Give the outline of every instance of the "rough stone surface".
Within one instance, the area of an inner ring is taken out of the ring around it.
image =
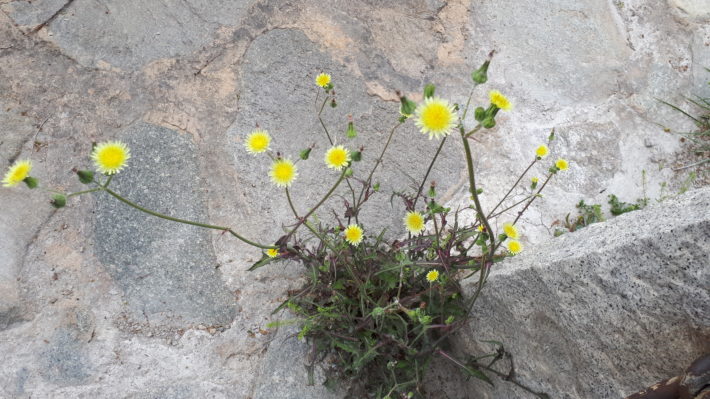
[[[45,187],[68,192],[82,189],[70,169],[89,167],[91,142],[121,138],[134,148],[130,165],[111,185],[132,199],[173,215],[233,227],[258,242],[272,242],[292,220],[282,191],[268,183],[268,159],[246,155],[242,139],[257,123],[274,134],[274,148],[293,158],[302,147],[315,144],[311,160],[299,164],[300,177],[293,189],[297,209],[306,210],[337,177],[322,167],[323,152],[329,145],[315,117],[315,75],[322,70],[333,74],[339,106],[324,109],[324,120],[339,143],[366,148],[356,178],[369,171],[398,112],[396,89],[418,100],[424,83],[436,82],[438,94],[462,104],[469,95],[469,74],[491,50],[496,50],[487,87],[472,94],[474,104],[486,103],[488,87],[507,93],[516,105],[514,112],[500,114],[498,127],[479,136],[473,146],[486,208],[494,204],[553,126],[559,134],[550,157],[568,157],[572,166],[524,216],[522,228],[527,246],[550,239],[552,224],[572,210],[580,198],[601,203],[610,192],[627,201],[660,195],[660,183],[669,182],[673,191],[692,169],[672,171],[688,162],[677,136],[664,133],[659,124],[686,131],[694,125],[657,101],[656,97],[680,104],[690,94],[710,96],[708,77],[710,30],[707,2],[690,0],[581,2],[568,0],[483,1],[457,0],[316,1],[306,0],[199,1],[0,0],[0,166],[3,170],[17,158],[31,158]],[[281,353],[303,353],[296,340],[275,340],[265,324],[274,319],[270,311],[302,283],[299,268],[284,264],[247,273],[260,252],[220,232],[167,224],[141,215],[101,194],[73,198],[65,209],[52,211],[46,191],[0,188],[0,351],[0,397],[252,398],[288,386],[297,391],[303,368],[269,369],[265,365],[283,363]],[[383,188],[362,216],[370,232],[389,225],[391,238],[401,234],[402,204],[389,201],[390,191],[411,190],[436,147],[409,122],[396,132],[377,179]],[[437,182],[441,202],[468,207],[465,170],[460,142],[449,139],[430,178]],[[352,114],[360,135],[347,143],[343,135],[348,114]],[[340,212],[344,196],[328,202],[319,218],[335,218],[330,208]],[[443,398],[465,395],[450,391]],[[547,166],[532,171],[541,176]]]
[[[131,312],[133,326],[145,322],[151,325],[171,326],[176,330],[182,327],[200,324],[222,328],[231,324],[236,311],[234,294],[228,290],[221,277],[209,239],[209,231],[202,228],[160,219],[130,208],[118,201],[109,201],[105,198],[97,203],[95,228],[96,256],[105,266],[112,279],[122,290]],[[126,129],[118,137],[128,144],[137,167],[128,169],[117,179],[113,190],[139,205],[155,211],[189,220],[200,221],[207,220],[194,147],[190,136],[162,127],[141,123]]]
[[[681,374],[696,358],[710,350],[710,296],[707,291],[710,278],[710,188],[705,188],[643,210],[625,214],[605,223],[594,224],[577,232],[563,235],[496,266],[475,309],[469,330],[458,341],[473,351],[490,351],[490,347],[481,340],[500,340],[512,357],[517,380],[532,389],[561,398],[594,397],[623,397],[661,380]],[[480,397],[505,398],[531,398],[535,397],[504,381],[497,380],[495,390],[478,383]],[[510,364],[502,361],[498,371],[508,372]],[[471,293],[475,288],[472,283],[465,288]]]

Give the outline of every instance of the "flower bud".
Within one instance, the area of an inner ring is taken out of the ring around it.
[[[475,110],[475,117],[476,121],[481,122],[486,116],[486,111],[485,109],[481,107],[477,107]]]
[[[487,79],[487,72],[490,62],[490,60],[486,60],[481,67],[473,72],[472,73],[472,79],[475,83],[480,84],[486,83]]]
[[[357,162],[361,161],[362,157],[362,155],[361,151],[356,151],[352,153],[351,154],[351,160],[355,162]]]
[[[333,98],[330,103],[330,106],[333,108],[337,107],[337,104],[335,98]]]
[[[303,160],[307,160],[309,157],[311,150],[311,148],[307,148],[305,149],[300,151],[299,157]]]
[[[486,117],[481,123],[483,127],[488,129],[493,128],[496,124],[494,117],[488,116],[490,117]]]
[[[353,174],[354,173],[352,169],[351,168],[347,168],[345,172],[345,177],[351,177]]]
[[[347,137],[351,139],[356,137],[357,136],[357,132],[355,128],[354,129],[354,124],[351,120],[349,123],[348,121],[348,125],[346,133]]]
[[[408,117],[412,116],[415,111],[417,106],[416,103],[410,100],[405,96],[401,96],[400,99],[401,104],[400,108],[400,112],[403,116]]]
[[[65,196],[61,194],[54,194],[50,203],[53,207],[58,208],[56,209],[63,208],[66,204],[66,196]]]
[[[94,172],[89,170],[78,170],[76,173],[81,183],[85,184],[89,184],[93,182],[94,178]]]
[[[436,186],[435,182],[432,182],[429,189],[428,194],[428,196],[432,198],[436,197]]]
[[[539,180],[537,177],[533,177],[532,179],[531,177],[531,184],[530,186],[531,190],[535,190],[538,184]]]
[[[435,85],[431,84],[427,84],[424,88],[424,93],[423,91],[424,97],[425,98],[429,98],[434,96],[435,90]]]
[[[29,176],[22,180],[27,186],[28,188],[33,189],[37,187],[38,183],[38,179],[37,179],[33,177]]]

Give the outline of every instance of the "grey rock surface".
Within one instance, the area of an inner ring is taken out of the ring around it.
[[[129,307],[132,329],[144,322],[150,325],[173,326],[173,330],[192,325],[204,325],[222,329],[233,321],[236,312],[235,297],[222,280],[210,242],[210,232],[203,228],[163,220],[130,208],[118,201],[105,198],[97,203],[94,230],[96,256],[105,266],[112,279],[121,289]],[[131,155],[136,161],[136,166],[125,171],[115,183],[113,190],[133,202],[155,211],[193,221],[206,220],[204,195],[200,187],[200,180],[194,146],[187,135],[162,127],[141,123],[129,127],[117,137],[131,147]]]
[[[475,308],[469,330],[462,334],[458,342],[474,353],[491,350],[491,346],[481,340],[500,340],[512,357],[517,381],[538,392],[544,392],[559,398],[591,398],[624,397],[662,380],[681,374],[696,358],[710,350],[710,204],[710,188],[704,188],[646,209],[625,214],[604,223],[594,224],[576,232],[567,234],[530,249],[512,259],[496,265]],[[480,397],[503,398],[532,398],[537,397],[497,378],[495,390],[478,383]],[[507,375],[511,363],[503,361],[496,366]],[[470,294],[475,288],[471,282],[465,288]]]
[[[355,176],[368,172],[398,112],[397,89],[418,101],[423,84],[434,81],[439,95],[462,104],[469,95],[469,75],[492,49],[496,51],[488,86],[472,95],[475,104],[487,102],[487,88],[501,89],[516,103],[514,112],[500,114],[498,127],[480,136],[473,146],[487,208],[506,190],[535,148],[555,126],[559,134],[550,157],[569,157],[572,167],[525,216],[522,227],[527,246],[548,240],[552,223],[572,210],[581,197],[599,203],[610,192],[629,202],[645,194],[657,199],[662,181],[677,186],[688,174],[672,170],[689,163],[676,136],[664,134],[658,123],[686,131],[694,126],[655,98],[681,103],[688,94],[710,95],[705,66],[710,66],[708,8],[703,0],[581,2],[560,0],[490,1],[450,0],[323,1],[307,0],[200,1],[0,0],[0,166],[3,170],[17,158],[31,158],[44,187],[67,192],[83,189],[70,169],[90,167],[91,142],[126,139],[134,150],[130,165],[111,184],[136,201],[173,215],[233,227],[259,242],[272,243],[292,221],[282,192],[267,181],[268,160],[245,154],[242,139],[257,123],[272,132],[275,148],[293,157],[306,145],[315,144],[311,160],[299,164],[300,176],[293,188],[297,209],[307,209],[336,177],[322,167],[323,152],[329,145],[315,117],[315,75],[322,70],[333,74],[339,106],[324,110],[324,121],[341,143],[366,149]],[[0,397],[18,398],[248,398],[269,396],[269,388],[299,392],[303,368],[268,369],[305,350],[296,340],[276,340],[266,324],[274,320],[271,311],[304,281],[296,265],[278,265],[252,272],[245,271],[262,253],[218,231],[202,231],[146,218],[100,194],[73,198],[68,207],[56,212],[47,205],[47,192],[0,188],[0,351]],[[436,147],[409,122],[397,131],[378,176],[383,193],[374,197],[363,215],[370,232],[389,225],[392,238],[401,234],[402,205],[389,203],[389,192],[411,189]],[[461,144],[449,139],[433,172],[441,202],[463,207],[469,206]],[[346,143],[343,134],[348,114],[352,114],[360,135]],[[318,216],[327,220],[343,203],[333,199]],[[469,394],[471,385],[458,392],[447,391],[450,398]]]

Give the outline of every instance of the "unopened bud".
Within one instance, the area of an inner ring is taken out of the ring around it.
[[[496,124],[495,120],[494,118],[489,116],[490,117],[486,117],[481,123],[483,127],[488,129],[493,128]]]
[[[431,84],[427,84],[424,88],[424,93],[423,91],[424,97],[425,98],[429,98],[434,96],[435,90],[435,85]]]
[[[357,162],[361,161],[362,157],[362,155],[361,151],[356,151],[352,153],[351,154],[351,160],[355,162]]]
[[[357,136],[357,132],[355,128],[354,129],[354,124],[351,120],[349,123],[348,121],[348,125],[346,133],[347,137],[351,139],[356,137]]]
[[[481,122],[486,116],[486,111],[485,109],[481,107],[477,107],[475,110],[475,117],[476,121]]]
[[[299,157],[303,160],[307,160],[309,157],[311,150],[311,148],[307,148],[305,149],[300,151]]]
[[[38,183],[38,179],[37,179],[33,177],[29,176],[22,180],[27,186],[28,188],[33,189],[37,187]]]
[[[331,101],[330,106],[333,108],[337,107],[337,104],[335,99],[334,97]]]
[[[76,173],[81,183],[85,184],[89,184],[93,182],[94,180],[94,172],[89,170],[78,170]]]
[[[351,168],[347,168],[344,175],[346,177],[351,177],[353,174],[354,173],[352,169]]]
[[[416,103],[410,100],[405,96],[401,96],[400,99],[401,104],[400,109],[400,114],[401,114],[406,117],[409,117],[414,114],[414,113],[416,109]]]
[[[487,79],[487,72],[490,62],[490,60],[486,60],[481,67],[473,72],[472,73],[472,79],[475,83],[480,84],[486,83]]]
[[[51,205],[57,209],[62,208],[66,205],[66,196],[65,196],[61,194],[56,194],[52,196]]]

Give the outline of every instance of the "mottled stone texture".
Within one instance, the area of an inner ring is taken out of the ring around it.
[[[95,251],[99,261],[103,263],[114,281],[122,290],[134,319],[143,320],[151,324],[174,325],[175,330],[181,327],[201,324],[206,325],[227,326],[233,321],[236,310],[233,294],[228,290],[221,277],[209,239],[209,231],[199,227],[163,220],[128,207],[119,201],[103,199],[97,203],[94,235],[96,243]],[[141,123],[130,127],[117,136],[130,146],[135,165],[120,175],[112,189],[131,201],[151,210],[192,221],[206,220],[204,195],[199,186],[199,175],[194,147],[189,136],[163,127]]]
[[[113,139],[127,140],[134,152],[128,168],[114,179],[112,187],[142,205],[176,216],[229,226],[260,242],[272,243],[292,221],[282,191],[268,182],[269,159],[245,154],[243,138],[257,124],[272,132],[274,149],[294,158],[303,146],[315,145],[310,161],[299,163],[300,175],[293,187],[295,206],[302,211],[313,205],[338,176],[323,167],[323,154],[329,144],[317,120],[315,74],[325,70],[333,75],[339,106],[324,109],[324,121],[339,144],[364,149],[363,160],[355,166],[355,177],[365,178],[398,114],[397,89],[418,101],[425,83],[436,83],[438,95],[462,104],[470,94],[470,73],[495,49],[488,85],[473,93],[473,104],[487,103],[487,90],[497,88],[510,96],[515,111],[498,114],[498,126],[472,141],[486,208],[504,193],[554,126],[559,134],[550,157],[567,157],[572,165],[520,221],[527,247],[550,240],[551,225],[572,210],[580,198],[602,203],[610,192],[629,202],[644,194],[656,199],[662,181],[676,187],[692,169],[672,170],[693,161],[675,135],[665,134],[658,123],[686,131],[694,125],[657,101],[657,97],[679,104],[690,94],[709,95],[710,31],[707,2],[696,0],[622,1],[524,0],[248,0],[0,0],[0,169],[23,157],[34,160],[34,173],[46,187],[67,192],[82,189],[70,169],[90,167],[90,143]],[[277,396],[288,390],[304,397],[326,395],[319,387],[301,387],[303,346],[293,339],[273,339],[276,332],[265,328],[287,291],[302,284],[300,268],[291,264],[246,271],[262,253],[226,234],[172,224],[139,213],[101,193],[72,198],[65,209],[53,211],[46,192],[19,187],[0,190],[0,397],[41,398],[247,398]],[[437,146],[408,122],[396,132],[376,179],[383,188],[362,214],[368,233],[389,225],[388,238],[401,235],[402,203],[389,201],[392,191],[412,190]],[[461,143],[449,139],[431,175],[443,204],[469,207]],[[640,388],[667,370],[643,366],[643,374],[629,374],[624,386]],[[440,397],[471,397],[474,387],[451,383],[452,389],[431,388]],[[319,219],[342,217],[343,196],[326,203]],[[343,135],[351,113],[360,135],[349,142]],[[680,273],[671,280],[674,286],[691,288],[696,280]],[[535,336],[549,348],[571,337]],[[669,335],[653,320],[642,320],[652,334]],[[620,307],[603,316],[612,321],[630,311]],[[556,325],[553,317],[543,313],[536,323]],[[531,171],[541,177],[549,165]]]
[[[563,235],[496,266],[476,307],[469,329],[458,342],[476,353],[492,348],[479,340],[501,340],[513,359],[517,380],[534,390],[562,398],[623,397],[655,382],[681,374],[695,358],[710,350],[710,297],[708,290],[710,275],[710,188],[705,188],[643,210],[625,214],[605,223],[592,225],[577,232]],[[495,390],[478,383],[482,397],[533,398],[512,384],[497,380]],[[499,370],[507,374],[510,364],[502,361]],[[474,291],[473,283],[466,286],[468,293]]]

